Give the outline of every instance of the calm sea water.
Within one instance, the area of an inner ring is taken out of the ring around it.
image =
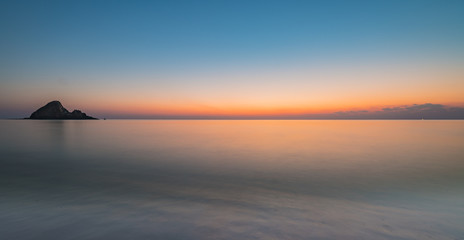
[[[302,121],[252,120],[248,121],[202,120],[146,120],[66,121],[2,120],[0,126],[0,239],[464,239],[464,121],[370,121],[316,120]]]

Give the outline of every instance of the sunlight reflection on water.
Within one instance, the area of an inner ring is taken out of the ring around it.
[[[0,236],[11,239],[303,239],[458,239],[464,235],[464,146],[464,121],[369,121],[317,120],[303,121],[253,120],[247,121],[201,120],[125,120],[91,121],[52,121],[2,120],[0,126],[0,165]]]

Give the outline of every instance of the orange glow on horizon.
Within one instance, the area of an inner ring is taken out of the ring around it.
[[[322,66],[310,68],[284,69],[250,72],[218,72],[213,73],[176,75],[166,79],[162,78],[150,77],[129,80],[116,77],[110,81],[70,82],[65,86],[51,81],[46,84],[38,82],[25,85],[10,83],[5,84],[5,88],[0,88],[0,108],[25,109],[26,112],[33,111],[52,100],[60,100],[68,110],[79,109],[91,115],[99,116],[112,115],[132,117],[143,116],[286,116],[310,114],[329,114],[341,111],[379,111],[381,108],[430,103],[451,106],[464,107],[464,96],[461,91],[464,87],[464,70],[454,65],[441,64],[393,66],[372,64],[360,66]]]
[[[344,105],[330,104],[291,106],[268,106],[246,105],[234,105],[212,106],[204,104],[187,104],[183,105],[171,104],[166,104],[162,105],[149,102],[128,102],[124,103],[118,103],[113,105],[97,106],[91,106],[84,108],[89,112],[109,114],[116,114],[130,116],[139,116],[137,115],[154,116],[286,116],[310,114],[329,114],[337,112],[352,111],[359,111],[366,110],[370,112],[375,112],[387,107],[408,106],[415,104],[424,104],[429,102],[413,102],[393,104],[392,102],[381,104],[348,104]],[[444,105],[463,107],[464,103],[451,103]],[[432,102],[437,104],[440,102]]]

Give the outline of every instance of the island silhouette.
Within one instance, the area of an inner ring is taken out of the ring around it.
[[[27,119],[59,119],[82,120],[95,120],[98,119],[87,115],[79,110],[74,110],[70,112],[65,108],[63,106],[60,102],[55,100],[48,103],[31,114],[29,118],[24,118]]]

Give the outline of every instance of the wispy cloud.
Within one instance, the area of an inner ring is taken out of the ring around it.
[[[424,103],[426,104],[420,104],[406,105],[382,108],[381,110],[377,111],[369,111],[365,110],[357,111],[346,111],[336,112],[327,116],[327,118],[366,119],[422,119],[420,118],[429,119],[464,119],[464,107],[453,107],[440,104]]]

